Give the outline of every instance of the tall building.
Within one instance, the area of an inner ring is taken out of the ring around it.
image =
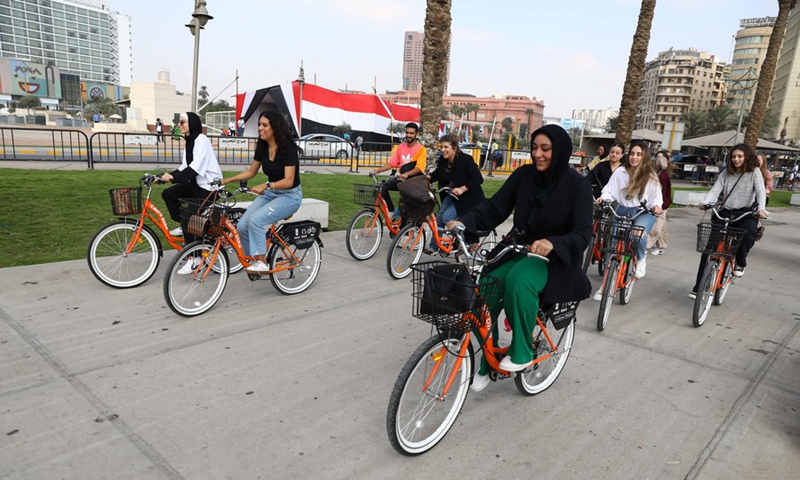
[[[424,32],[406,31],[404,38],[403,65],[403,79],[402,90],[409,91],[420,91],[422,87],[422,78],[424,54]],[[448,60],[445,85],[445,95],[448,91],[449,75],[450,66]]]
[[[740,29],[735,35],[735,42],[728,83],[727,101],[738,118],[742,109],[749,111],[751,107],[754,94],[755,79],[757,79],[767,51],[768,45],[776,17],[765,17],[761,18],[740,19]]]
[[[577,109],[572,111],[572,119],[585,122],[586,128],[589,130],[596,130],[605,129],[609,118],[617,117],[619,113],[619,110],[609,108],[607,109]]]
[[[681,50],[670,50],[659,53],[657,58],[646,63],[639,101],[637,105],[637,117],[635,128],[646,128],[657,131],[663,131],[667,122],[679,122],[682,114],[688,112],[703,112],[708,111],[724,103],[726,87],[726,66],[713,55],[693,49]]]
[[[14,72],[0,72],[19,78],[20,72],[30,75],[20,86],[14,81],[9,89],[6,85],[0,85],[0,94],[19,96],[24,95],[44,96],[36,85],[36,71],[41,72],[48,68],[52,71],[58,70],[61,75],[70,75],[68,81],[79,75],[84,96],[93,90],[97,94],[111,92],[110,87],[129,86],[132,78],[131,33],[131,21],[129,16],[109,11],[107,3],[101,0],[0,0],[0,56],[9,61],[4,64],[12,66]],[[62,80],[59,75],[53,81],[58,84]]]
[[[795,145],[800,144],[800,44],[800,9],[795,8],[789,15],[785,33],[775,75],[769,108],[779,119],[778,126],[773,134],[766,136],[790,142]]]

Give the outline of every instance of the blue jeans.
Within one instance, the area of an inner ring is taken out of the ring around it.
[[[436,216],[438,228],[444,228],[448,222],[455,220],[458,216],[455,205],[455,201],[451,196],[447,195],[441,203],[440,209]],[[436,238],[432,236],[429,247],[434,251],[438,249],[435,239]]]
[[[253,256],[266,254],[266,236],[267,226],[275,223],[293,214],[300,208],[302,201],[302,190],[300,185],[294,188],[283,190],[268,190],[256,198],[240,219],[237,227],[245,254]]]
[[[634,226],[639,226],[643,227],[644,231],[641,238],[636,246],[637,248],[637,260],[640,260],[645,257],[647,245],[647,237],[655,221],[655,216],[649,213],[644,213],[635,219],[633,223]],[[628,213],[634,214],[639,207],[626,207],[620,206],[617,210],[617,215],[624,215]]]

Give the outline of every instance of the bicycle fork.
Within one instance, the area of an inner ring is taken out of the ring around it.
[[[450,388],[456,377],[464,358],[467,353],[467,348],[469,344],[470,334],[468,331],[464,336],[459,346],[458,351],[451,370],[441,393],[431,392],[430,387],[434,381],[440,368],[446,368],[441,365],[447,362],[450,352],[447,346],[443,344],[438,352],[433,353],[432,358],[435,363],[423,386],[422,391],[427,395],[434,397],[440,401],[445,401]]]

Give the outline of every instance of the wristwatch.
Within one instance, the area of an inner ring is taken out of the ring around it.
[[[270,190],[272,189],[270,181],[269,183],[268,181],[266,185],[267,188],[265,189]]]

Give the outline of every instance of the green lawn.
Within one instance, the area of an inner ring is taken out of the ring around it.
[[[773,191],[770,197],[770,202],[767,208],[784,207],[790,207],[789,203],[791,196],[794,192],[778,190],[773,190]],[[672,189],[674,198],[674,191],[679,190],[704,191],[710,190],[710,187],[682,186],[677,186],[673,185]]]
[[[143,171],[69,171],[0,169],[0,261],[0,267],[19,266],[85,258],[88,245],[94,234],[104,225],[116,219],[112,214],[108,189],[120,187],[136,186]],[[366,175],[326,174],[301,174],[304,196],[329,202],[329,230],[344,230],[355,213],[361,208],[353,203],[353,183],[370,183]],[[484,184],[485,193],[490,196],[499,189],[503,179],[487,179]],[[156,185],[151,198],[162,212],[166,212],[160,193],[164,186]],[[238,172],[232,171],[224,174],[230,177]],[[168,243],[161,241],[168,248]]]

